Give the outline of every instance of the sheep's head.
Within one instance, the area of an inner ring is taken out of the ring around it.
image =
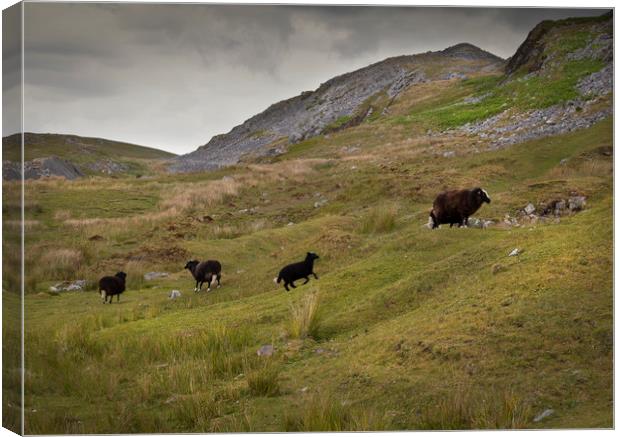
[[[127,275],[126,273],[121,271],[122,272],[117,272],[115,276],[123,280],[123,281],[125,280]]]
[[[195,260],[191,260],[187,262],[184,268],[185,269],[187,269],[193,272],[195,268],[199,263],[199,261]]]
[[[475,188],[474,190],[474,194],[476,197],[480,202],[481,203],[485,202],[486,203],[490,203],[491,201],[490,197],[489,197],[487,191],[481,188]]]
[[[312,260],[319,259],[319,256],[315,253],[311,252],[307,252],[306,260]]]

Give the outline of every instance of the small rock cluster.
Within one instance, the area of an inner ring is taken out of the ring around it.
[[[129,166],[125,164],[106,159],[86,164],[85,166],[89,169],[96,172],[110,175],[111,174],[126,172],[129,168]]]
[[[143,275],[144,279],[148,281],[160,278],[167,277],[169,274],[166,272],[148,272]]]
[[[523,224],[532,224],[549,222],[550,220],[554,223],[559,223],[560,217],[576,213],[585,209],[586,203],[586,196],[571,196],[565,199],[554,199],[550,201],[540,202],[537,207],[532,203],[528,203],[525,207],[518,211],[515,217],[506,214],[504,218],[504,223],[508,225],[517,227]]]
[[[69,291],[83,291],[87,284],[87,280],[76,280],[72,281],[64,281],[56,284],[50,287],[50,291],[54,292]]]
[[[557,135],[589,127],[601,120],[612,115],[613,111],[611,105],[599,110],[587,111],[593,104],[594,100],[583,101],[575,100],[556,105],[543,109],[534,110],[519,114],[513,114],[509,110],[477,123],[469,123],[456,130],[459,132],[477,136],[488,143],[488,150],[494,150],[526,141],[553,135]],[[599,85],[589,85],[589,90]]]

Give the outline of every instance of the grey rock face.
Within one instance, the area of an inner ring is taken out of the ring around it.
[[[190,153],[171,160],[168,169],[172,172],[185,172],[209,170],[236,164],[242,156],[250,153],[257,156],[263,156],[277,153],[272,151],[274,141],[284,139],[292,144],[320,134],[334,122],[345,117],[367,117],[372,112],[370,108],[364,113],[360,114],[356,112],[367,99],[384,92],[390,100],[413,84],[430,81],[422,67],[430,60],[434,62],[440,60],[449,67],[453,77],[458,77],[483,68],[499,68],[504,64],[502,59],[469,44],[460,44],[443,51],[418,55],[394,57],[350,73],[341,75],[327,81],[314,91],[304,92],[297,96],[272,105],[264,111],[232,129],[229,133],[215,136],[205,145]],[[462,63],[463,59],[481,61],[475,64]],[[461,60],[450,68],[450,59]]]
[[[8,161],[3,161],[3,170],[2,176],[3,180],[17,180],[21,179],[21,171],[20,164],[16,162]]]
[[[86,167],[90,170],[105,174],[111,174],[125,172],[130,168],[125,164],[121,163],[110,160],[102,160],[87,164]]]
[[[81,170],[70,161],[58,157],[53,156],[45,158],[38,158],[24,163],[24,179],[38,179],[42,177],[57,176],[72,180],[84,176]],[[19,163],[9,162],[3,162],[3,177],[6,181],[9,178],[19,179],[21,173]]]

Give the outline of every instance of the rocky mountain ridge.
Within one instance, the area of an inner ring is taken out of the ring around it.
[[[215,136],[206,144],[195,151],[172,160],[169,167],[171,172],[183,172],[209,170],[237,163],[245,154],[265,155],[282,153],[287,144],[298,142],[355,121],[359,122],[382,110],[404,89],[415,84],[435,80],[446,80],[465,77],[470,74],[482,71],[500,71],[504,64],[503,59],[470,44],[461,43],[441,51],[413,55],[393,57],[352,72],[337,76],[320,85],[315,91],[307,91],[289,99],[276,103],[232,129],[229,133]]]

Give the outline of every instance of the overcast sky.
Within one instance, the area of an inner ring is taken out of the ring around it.
[[[68,133],[120,140],[159,148],[178,153],[186,153],[207,142],[213,135],[224,133],[277,101],[314,89],[333,76],[362,67],[390,56],[437,50],[462,42],[469,42],[504,58],[511,56],[533,26],[542,20],[601,14],[603,10],[444,8],[251,6],[214,5],[99,4],[25,3],[25,130],[37,132]],[[4,90],[5,105],[18,95],[19,75],[16,69],[19,50],[10,51],[10,36],[4,33]],[[15,123],[5,117],[3,136],[18,131]]]

